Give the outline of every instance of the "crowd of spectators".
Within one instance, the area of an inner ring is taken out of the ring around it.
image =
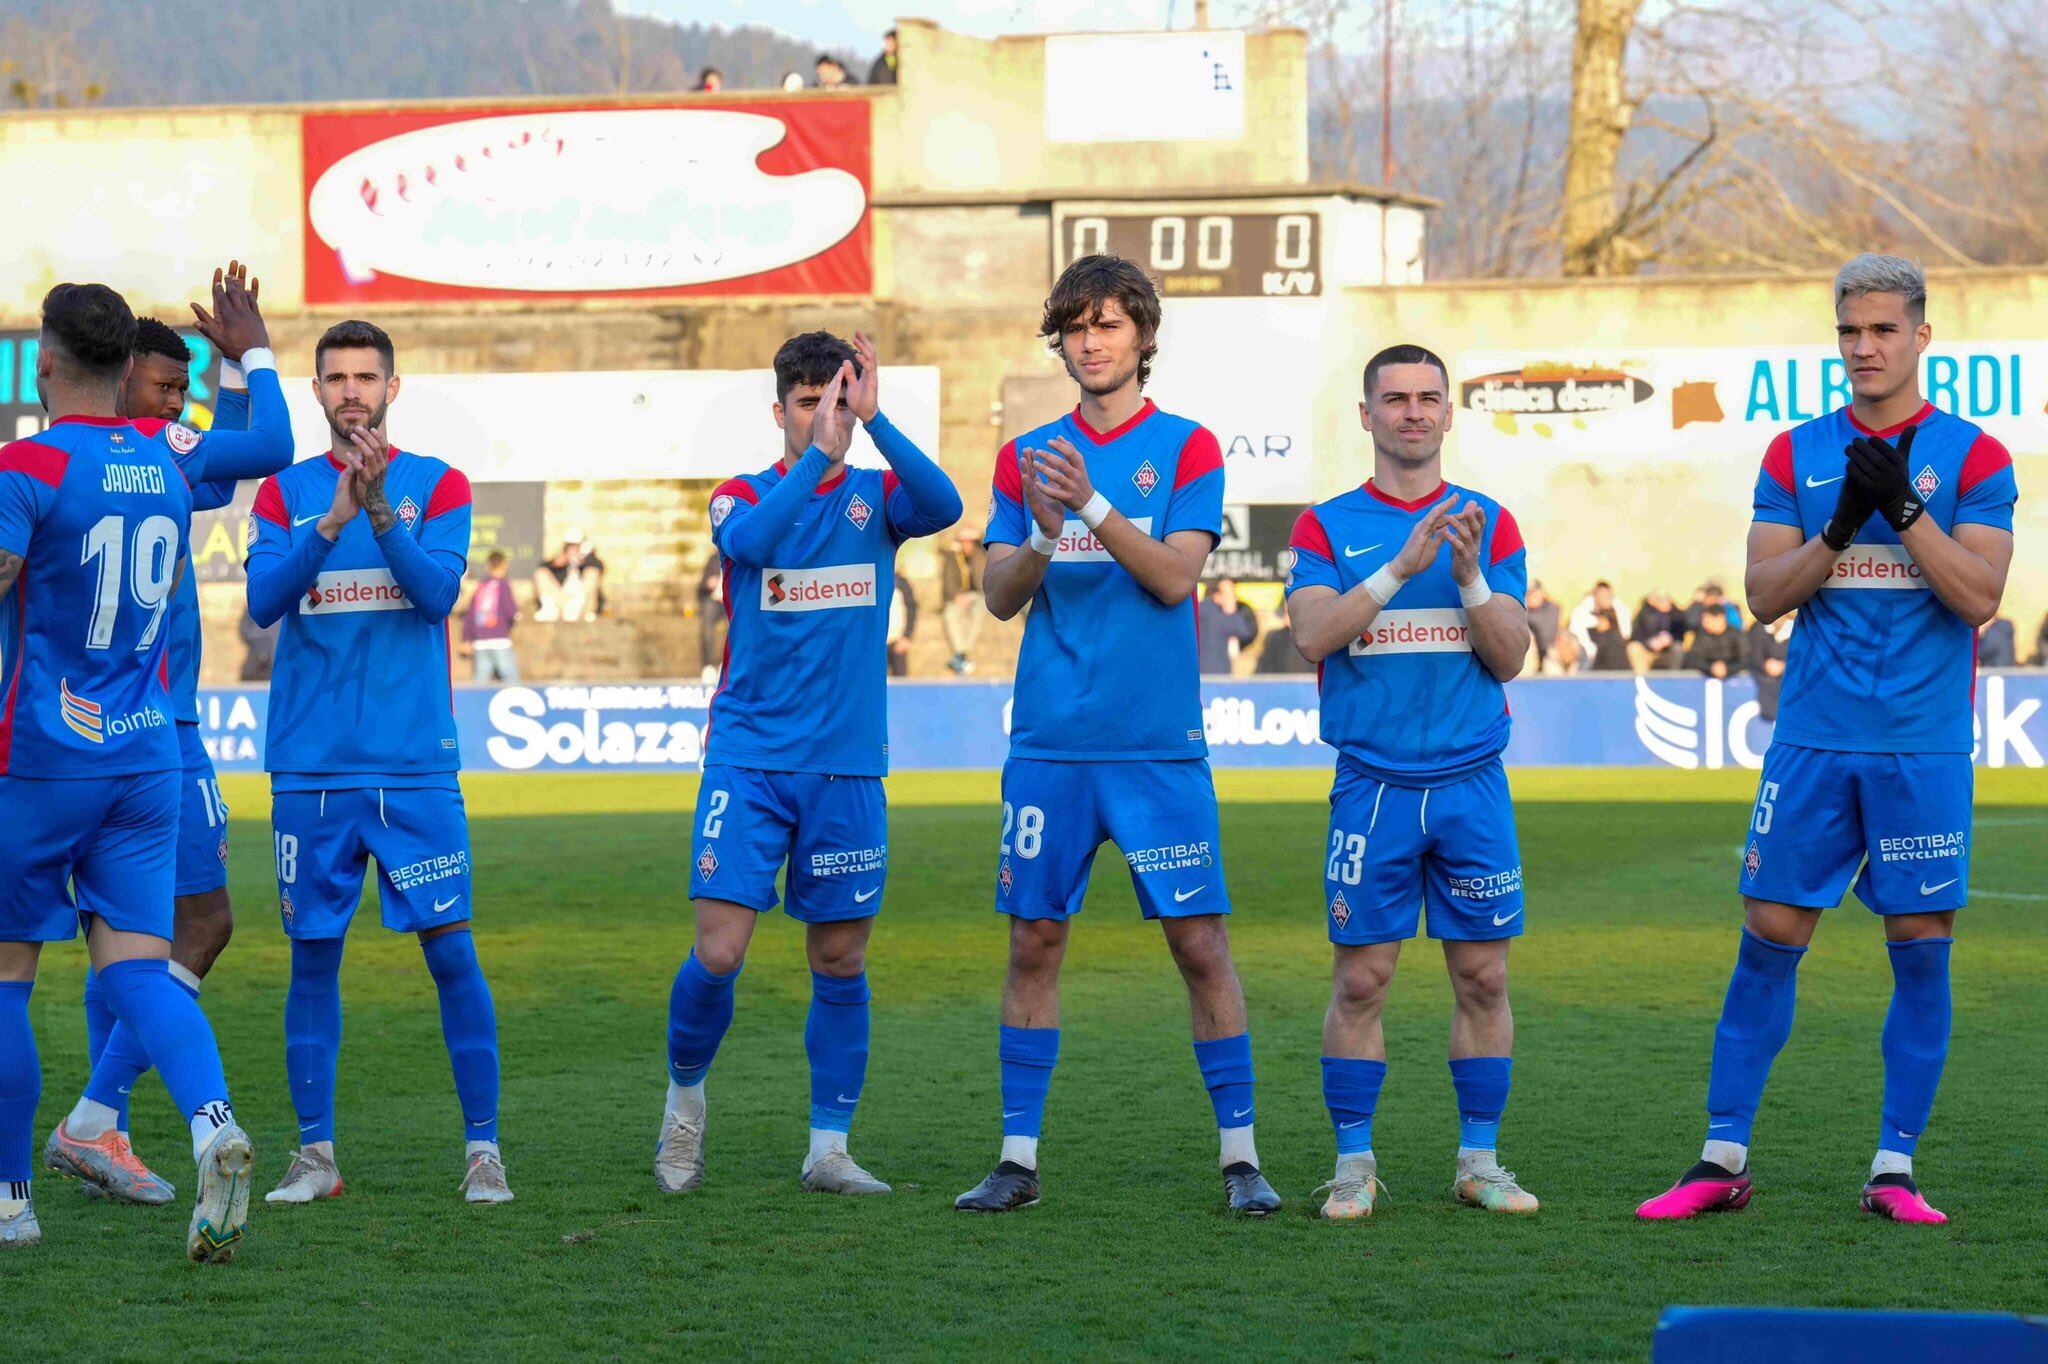
[[[800,70],[786,72],[778,83],[779,88],[787,92],[797,92],[808,88],[838,90],[862,84],[848,69],[839,57],[829,52],[820,52],[814,60],[812,76],[808,80]],[[864,83],[871,86],[898,84],[899,64],[897,31],[892,28],[883,35],[881,52],[870,63]],[[718,67],[706,66],[700,72],[695,90],[700,93],[720,93],[726,89],[725,75]]]

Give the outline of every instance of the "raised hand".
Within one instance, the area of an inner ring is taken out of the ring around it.
[[[1483,507],[1475,501],[1470,501],[1460,510],[1446,517],[1443,524],[1444,535],[1452,550],[1452,568],[1454,581],[1463,586],[1472,586],[1477,580],[1480,572],[1479,554],[1486,518]]]
[[[1834,511],[1822,530],[1821,537],[1827,545],[1838,553],[1846,549],[1876,509],[1875,495],[1866,487],[1862,477],[1856,476],[1852,464],[1842,481]],[[1845,448],[1845,455],[1854,460],[1854,442]]]
[[[1876,509],[1895,532],[1902,532],[1924,513],[1924,505],[1912,485],[1909,459],[1917,428],[1909,425],[1901,434],[1897,446],[1876,436],[1861,436],[1847,447],[1849,481],[1860,483]]]
[[[1066,519],[1066,510],[1041,482],[1036,465],[1039,452],[1026,446],[1018,451],[1020,481],[1026,506],[1041,532],[1047,536],[1057,538],[1063,530]]]
[[[1388,566],[1404,580],[1415,576],[1428,567],[1435,559],[1440,547],[1447,538],[1445,524],[1458,500],[1457,494],[1453,493],[1430,509],[1412,529],[1402,549]]]
[[[346,467],[337,479],[330,507],[315,525],[316,532],[331,542],[337,539],[342,530],[354,519],[361,507],[357,492],[361,461],[359,452],[353,448],[343,452],[340,456]]]
[[[853,366],[846,361],[825,386],[819,401],[811,431],[811,443],[836,462],[845,458],[851,442],[852,428],[847,414],[841,411],[842,395],[854,381]]]
[[[873,421],[879,410],[879,361],[872,339],[862,332],[855,331],[853,341],[859,371],[847,392],[847,402],[853,413],[863,424]]]
[[[1054,501],[1071,510],[1079,511],[1095,496],[1095,490],[1089,478],[1084,457],[1076,446],[1064,436],[1054,436],[1048,443],[1052,449],[1033,452],[1035,468],[1045,481],[1044,486]]]
[[[382,430],[360,425],[349,430],[348,437],[351,447],[352,480],[355,485],[355,495],[363,510],[369,515],[374,533],[381,535],[396,523],[397,518],[386,497],[385,480],[390,458],[389,445]]]
[[[230,266],[216,270],[212,287],[212,312],[196,303],[191,305],[197,329],[226,359],[238,363],[249,349],[269,347],[267,327],[260,312],[255,291],[248,286],[246,268],[231,260]]]

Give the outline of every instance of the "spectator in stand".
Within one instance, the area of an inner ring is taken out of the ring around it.
[[[850,77],[841,61],[828,53],[820,53],[815,60],[815,85],[820,89],[830,90],[847,88],[859,84]]]
[[[1743,666],[1745,651],[1744,639],[1731,628],[1726,612],[1709,605],[1702,615],[1699,631],[1684,651],[1685,666],[1717,679],[1726,679]]]
[[[886,631],[887,665],[890,677],[905,677],[909,675],[910,641],[918,618],[918,604],[909,580],[899,570],[896,574]]]
[[[975,671],[971,653],[986,612],[982,591],[986,557],[979,526],[964,520],[941,557],[941,578],[944,601],[941,614],[942,626],[950,653],[948,668],[962,677]]]
[[[1703,614],[1717,610],[1725,615],[1728,629],[1733,632],[1741,632],[1745,621],[1739,607],[1727,600],[1723,584],[1717,579],[1709,579],[1695,590],[1692,602],[1685,611],[1686,634],[1697,634]]]
[[[701,70],[696,90],[705,93],[718,93],[724,90],[724,78],[719,68],[707,66]]]
[[[1686,613],[1678,608],[1669,594],[1660,588],[1653,588],[1637,608],[1630,633],[1628,651],[1632,667],[1638,672],[1678,669],[1684,661],[1684,640],[1688,630]]]
[[[798,71],[790,71],[785,74],[780,83],[782,91],[792,93],[803,90],[806,85],[804,77]]]
[[[1630,633],[1631,619],[1626,607],[1615,599],[1611,584],[1604,580],[1596,582],[1590,593],[1573,609],[1567,627],[1576,638],[1583,667],[1589,670],[1617,671],[1629,668],[1626,645]],[[1605,663],[1601,662],[1603,646],[1607,650]]]
[[[1530,584],[1525,602],[1525,606],[1530,631],[1534,665],[1540,670],[1552,652],[1561,629],[1561,608],[1555,599],[1550,597],[1541,581]]]
[[[1747,666],[1755,681],[1760,718],[1775,723],[1783,674],[1796,612],[1789,612],[1776,622],[1768,623],[1759,620],[1750,627],[1747,638]]]
[[[1282,595],[1277,612],[1278,624],[1268,631],[1256,661],[1254,672],[1261,675],[1314,674],[1317,668],[1305,659],[1296,647],[1287,613],[1286,597]]]
[[[473,658],[473,681],[477,683],[515,683],[520,679],[511,637],[512,625],[520,618],[517,603],[509,581],[509,558],[503,550],[492,550],[486,558],[486,576],[474,587],[463,620],[464,652]]]
[[[1978,665],[1983,668],[2010,668],[2018,666],[2016,627],[2011,619],[2001,616],[1987,623],[1980,631],[1978,637]]]
[[[1233,663],[1239,652],[1257,638],[1259,631],[1255,611],[1237,598],[1235,580],[1225,577],[1210,585],[1197,609],[1198,657],[1200,673],[1210,676],[1230,676],[1233,671]]]
[[[1541,668],[1544,675],[1555,676],[1566,676],[1576,674],[1582,669],[1583,661],[1577,637],[1569,629],[1560,631],[1553,644],[1552,648],[1542,661]]]
[[[715,679],[723,657],[723,634],[729,626],[723,594],[723,576],[720,555],[714,551],[706,559],[694,590],[701,664],[706,681]]]
[[[245,655],[240,672],[240,680],[247,682],[267,682],[271,677],[279,625],[276,621],[267,627],[258,625],[244,603],[245,608],[238,626],[238,634],[245,646]]]
[[[898,83],[898,43],[897,30],[892,28],[883,35],[881,52],[871,66],[867,81],[868,85],[894,85]]]
[[[562,547],[555,556],[542,562],[534,574],[538,621],[578,621],[596,618],[604,612],[603,579],[605,564],[579,530],[572,529],[565,535]]]

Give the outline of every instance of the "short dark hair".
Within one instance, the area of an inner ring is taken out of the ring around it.
[[[344,348],[365,348],[377,350],[382,360],[387,375],[395,374],[395,349],[390,337],[383,329],[367,321],[352,319],[333,324],[316,343],[315,356],[316,374],[324,365],[324,355],[329,349]]]
[[[718,68],[714,66],[706,66],[700,70],[699,80],[700,84],[707,79],[713,76],[718,76],[722,77],[722,71]]]
[[[62,283],[51,289],[42,302],[41,324],[67,356],[83,371],[95,377],[117,376],[132,355],[138,324],[123,296],[105,285]]]
[[[829,53],[819,53],[815,59],[814,66],[835,65],[839,65],[838,59]]]
[[[1593,590],[1598,590],[1604,588],[1611,592],[1613,590],[1612,585],[1609,581],[1603,579],[1601,580],[1596,580]]]
[[[183,365],[189,365],[192,359],[190,347],[178,333],[166,324],[153,317],[141,317],[136,320],[136,334],[131,353],[138,359],[150,355],[161,356]]]
[[[494,568],[501,566],[509,562],[509,555],[503,549],[492,549],[486,557],[487,567]]]
[[[857,377],[863,370],[852,346],[843,339],[822,330],[791,336],[778,350],[773,360],[777,403],[784,402],[795,385],[827,385],[844,363],[852,360]]]
[[[1363,391],[1368,402],[1374,395],[1376,378],[1383,369],[1393,365],[1429,364],[1437,367],[1444,377],[1448,397],[1449,378],[1447,364],[1436,353],[1420,345],[1401,343],[1384,348],[1368,360],[1363,373]]]
[[[1161,320],[1161,303],[1152,279],[1134,262],[1114,255],[1100,254],[1078,257],[1063,270],[1044,305],[1039,333],[1054,356],[1062,356],[1065,329],[1076,321],[1097,319],[1105,302],[1115,300],[1138,329],[1140,340],[1138,379],[1141,389],[1149,379]]]

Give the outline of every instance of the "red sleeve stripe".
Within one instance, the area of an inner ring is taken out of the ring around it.
[[[1023,503],[1023,492],[1015,440],[1004,444],[999,452],[993,475],[993,485],[995,492],[1019,504]]]
[[[0,473],[13,472],[22,473],[53,488],[61,484],[68,466],[69,452],[32,440],[21,440],[0,447]]]
[[[1490,563],[1497,564],[1525,547],[1523,536],[1515,519],[1506,507],[1499,507],[1495,521]]]
[[[882,495],[885,502],[891,497],[900,485],[900,479],[892,470],[884,472],[882,482],[883,489]]]
[[[1787,492],[1795,492],[1793,461],[1790,433],[1786,432],[1774,437],[1768,448],[1763,461],[1763,469]]]
[[[741,478],[731,478],[720,484],[713,492],[713,499],[722,496],[729,496],[753,505],[758,503],[759,495],[751,483]]]
[[[465,474],[455,468],[447,468],[440,477],[431,493],[424,519],[431,520],[439,515],[472,505],[472,494],[470,484]]]
[[[1334,563],[1335,556],[1326,531],[1313,508],[1308,508],[1301,513],[1294,524],[1290,538],[1290,547],[1315,553]]]
[[[1958,494],[1965,493],[1986,479],[2011,466],[2012,461],[2008,450],[1995,438],[1987,433],[1980,433],[1966,455],[1959,477]]]
[[[1222,452],[1215,436],[1207,428],[1197,427],[1190,435],[1180,451],[1174,487],[1178,489],[1223,468]]]
[[[285,529],[290,529],[290,519],[276,477],[264,478],[253,501],[252,514]]]

